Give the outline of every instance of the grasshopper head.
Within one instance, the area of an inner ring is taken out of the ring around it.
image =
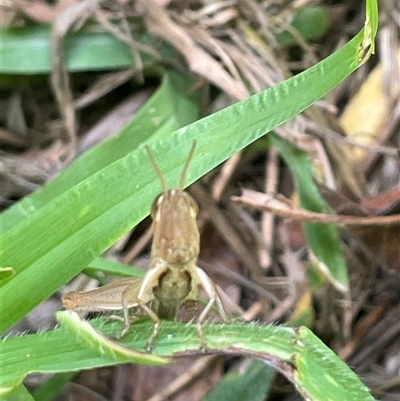
[[[164,191],[156,197],[151,209],[151,215],[153,219],[154,227],[154,233],[152,249],[152,258],[162,260],[171,266],[182,267],[191,262],[196,261],[199,253],[199,244],[200,238],[196,219],[198,212],[198,206],[195,200],[187,193],[183,190],[185,181],[186,173],[196,145],[194,141],[182,172],[178,189],[168,189],[166,180],[149,147],[146,147],[151,161],[160,179]]]
[[[172,265],[184,265],[192,261],[197,259],[199,252],[199,233],[197,223],[198,206],[194,199],[187,193],[179,189],[170,189],[160,194],[153,203],[151,213],[154,224],[154,234],[152,254]]]

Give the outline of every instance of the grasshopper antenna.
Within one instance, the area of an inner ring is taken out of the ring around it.
[[[165,176],[162,171],[155,158],[149,146],[146,144],[145,146],[148,153],[149,158],[162,184],[163,192],[167,191],[168,189],[168,187]]]
[[[149,156],[151,162],[156,171],[158,176],[160,179],[162,184],[163,192],[167,191],[168,187],[167,182],[165,176],[162,171],[156,160],[154,155],[151,150],[149,146],[146,144],[145,146]],[[189,154],[186,161],[181,175],[179,184],[179,188],[183,190],[184,188],[187,171],[190,163],[193,157],[194,152],[196,145],[196,141],[194,141]]]
[[[196,145],[196,141],[194,141],[189,154],[188,156],[182,172],[179,184],[179,188],[183,190],[185,185],[186,174],[190,163],[193,157],[194,152]]]

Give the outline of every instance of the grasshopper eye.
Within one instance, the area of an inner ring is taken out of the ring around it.
[[[186,193],[184,194],[186,194],[190,204],[190,207],[195,217],[197,217],[199,212],[199,208],[197,203],[191,196]]]
[[[151,208],[151,213],[150,211],[151,216],[154,221],[157,219],[157,215],[159,210],[159,206],[161,203],[164,197],[164,194],[162,193],[158,195],[153,202]]]

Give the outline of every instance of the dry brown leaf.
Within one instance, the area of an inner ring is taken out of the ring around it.
[[[52,27],[51,36],[52,64],[52,69],[51,80],[53,89],[55,93],[61,115],[62,115],[67,133],[67,137],[62,139],[71,145],[71,150],[76,145],[76,134],[77,132],[75,110],[73,102],[73,95],[70,87],[69,74],[65,65],[65,58],[63,40],[65,36],[75,22],[83,20],[93,13],[100,3],[100,0],[89,0],[83,3],[79,3],[65,9],[56,15],[54,23]]]
[[[347,136],[356,141],[368,145],[374,145],[379,142],[380,132],[390,115],[392,102],[389,93],[384,91],[383,82],[383,71],[382,66],[380,63],[369,75],[353,98],[348,103],[340,119],[340,122]],[[352,156],[351,159],[356,163],[361,162],[365,157],[368,151],[361,148],[351,148],[349,151]],[[400,65],[400,49],[398,55],[398,61]],[[396,96],[400,96],[399,92]]]

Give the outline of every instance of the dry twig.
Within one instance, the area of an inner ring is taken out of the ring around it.
[[[275,198],[270,195],[247,189],[244,189],[241,196],[233,196],[231,199],[244,205],[260,210],[266,210],[282,217],[297,220],[324,223],[332,223],[338,225],[377,225],[400,224],[400,214],[384,216],[365,216],[365,217],[341,215],[335,215],[312,212],[304,209],[293,207],[288,200],[283,201],[284,197],[281,196],[280,199]]]

